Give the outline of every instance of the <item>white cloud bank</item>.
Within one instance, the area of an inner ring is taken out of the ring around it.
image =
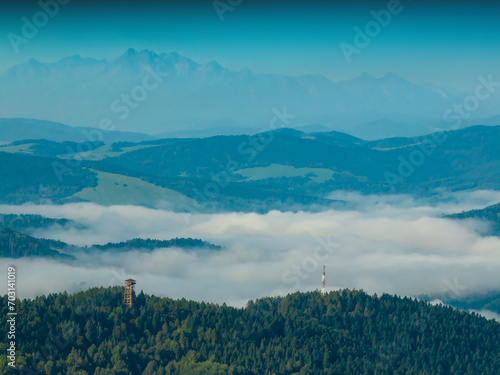
[[[475,312],[481,315],[487,319],[490,320],[495,320],[499,322],[500,322],[500,315],[494,312],[487,310],[482,310],[478,311],[472,310],[469,312]]]
[[[62,206],[46,205],[0,206],[1,213],[34,213],[50,217],[71,219],[86,224],[86,229],[65,230],[58,228],[37,231],[36,236],[57,239],[77,245],[125,241],[136,237],[164,239],[179,237],[200,238],[226,247],[221,252],[187,252],[176,249],[159,249],[150,253],[130,252],[119,256],[104,253],[98,256],[83,256],[74,266],[49,260],[22,259],[9,262],[18,268],[18,295],[22,298],[50,292],[73,291],[96,285],[120,285],[125,278],[132,277],[138,281],[136,289],[157,295],[227,303],[241,306],[248,300],[268,295],[319,289],[321,277],[321,263],[326,265],[327,289],[341,288],[361,288],[371,293],[387,293],[405,295],[432,293],[454,298],[471,293],[500,289],[500,237],[483,237],[476,232],[484,224],[469,222],[458,222],[441,218],[443,214],[483,207],[500,201],[500,192],[455,193],[438,203],[426,201],[415,201],[406,196],[362,196],[350,193],[336,193],[336,198],[349,199],[348,209],[343,211],[329,210],[317,213],[272,211],[266,214],[234,213],[189,215],[187,222],[185,214],[133,206],[116,206],[106,207],[88,203],[67,204]],[[7,261],[3,258],[0,276],[6,272]],[[6,283],[0,283],[0,295],[5,293]]]

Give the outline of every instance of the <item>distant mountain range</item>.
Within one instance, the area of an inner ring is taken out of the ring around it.
[[[92,142],[96,140],[105,144],[110,144],[118,142],[141,142],[164,138],[199,138],[212,137],[218,135],[251,135],[259,133],[262,129],[249,127],[242,127],[221,126],[199,130],[187,130],[171,132],[167,132],[154,136],[143,133],[118,131],[103,131],[98,129],[86,127],[74,127],[49,121],[19,118],[0,118],[0,145],[29,139],[34,140],[46,140],[56,142]],[[295,128],[306,133],[321,132],[330,132],[330,129],[320,124],[312,124]]]
[[[271,74],[256,74],[249,70],[233,71],[225,68],[214,61],[207,64],[200,64],[176,53],[157,54],[147,50],[140,52],[130,49],[121,56],[109,61],[71,56],[54,63],[44,63],[34,60],[13,67],[0,75],[0,117],[40,119],[77,126],[95,128],[101,126],[114,130],[141,132],[154,135],[171,136],[179,133],[223,128],[218,134],[239,134],[254,129],[258,131],[270,126],[278,110],[295,116],[285,126],[294,127],[320,124],[331,130],[339,130],[369,139],[393,136],[414,136],[428,133],[437,128],[448,128],[453,124],[442,121],[444,111],[457,103],[461,103],[466,95],[449,88],[417,85],[394,74],[376,78],[366,73],[355,79],[336,83],[320,75],[311,75],[296,77]],[[490,109],[498,104],[498,98],[491,98],[472,117],[483,116],[485,124],[491,116]],[[216,130],[204,135],[212,136],[217,134]]]
[[[136,142],[152,140],[157,138],[152,136],[140,133],[130,132],[108,131],[99,131],[99,137],[95,135],[96,129],[87,127],[73,127],[53,122],[29,119],[17,118],[12,119],[8,118],[0,118],[0,142],[4,143],[8,143],[20,140],[32,139],[35,140],[43,139],[56,142],[86,142],[100,139],[102,135],[102,143],[127,142]]]

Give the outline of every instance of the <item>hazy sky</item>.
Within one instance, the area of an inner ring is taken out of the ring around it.
[[[223,20],[219,17],[212,0],[193,2],[122,1],[118,2],[73,0],[61,6],[56,15],[49,18],[46,26],[40,27],[36,35],[26,39],[29,43],[19,45],[19,52],[15,53],[9,38],[9,32],[22,36],[23,16],[33,22],[33,16],[42,9],[37,1],[10,0],[10,4],[3,2],[0,17],[0,71],[31,58],[51,62],[66,56],[75,54],[97,58],[114,58],[129,48],[154,50],[159,53],[175,51],[202,63],[215,59],[223,66],[234,69],[249,68],[256,72],[268,72],[294,75],[309,74],[322,74],[336,81],[354,77],[365,71],[377,76],[393,72],[417,82],[431,82],[471,91],[478,75],[496,74],[500,65],[500,25],[498,21],[499,2],[472,1],[434,2],[402,0],[397,14],[392,14],[390,23],[373,37],[369,45],[361,49],[361,53],[352,55],[352,63],[347,62],[340,48],[342,42],[354,45],[355,27],[363,28],[374,18],[370,11],[387,11],[388,1],[296,1],[276,2],[248,0],[220,0],[219,4],[225,4],[233,10],[223,13]],[[41,0],[48,3],[56,0]]]

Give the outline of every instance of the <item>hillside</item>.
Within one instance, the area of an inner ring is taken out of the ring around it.
[[[290,129],[260,133],[253,136],[221,136],[199,139],[166,139],[135,143],[121,142],[110,145],[92,144],[87,151],[77,153],[77,146],[66,143],[25,141],[0,148],[0,176],[5,182],[0,190],[0,202],[11,203],[51,200],[55,202],[90,201],[105,205],[120,203],[155,207],[164,204],[177,211],[203,212],[220,210],[265,212],[271,210],[317,210],[337,203],[325,198],[334,190],[353,190],[368,194],[407,193],[416,196],[428,196],[437,188],[455,191],[474,189],[500,189],[500,151],[495,140],[500,139],[500,126],[476,126],[454,131],[430,134],[424,137],[382,139],[377,141],[366,141],[337,132],[323,133],[305,133]],[[21,165],[29,172],[21,176],[18,172]]]
[[[318,292],[297,293],[281,298],[267,298],[250,303],[243,309],[190,301],[156,297],[139,293],[132,308],[122,305],[123,287],[93,289],[73,295],[53,294],[19,302],[18,331],[18,368],[25,371],[43,371],[47,374],[63,373],[84,375],[101,374],[147,375],[170,374],[228,374],[237,375],[286,374],[335,375],[354,374],[421,374],[492,375],[500,372],[500,324],[481,317],[440,306],[431,306],[421,301],[390,296],[373,297],[359,291],[343,290],[329,293],[322,299]],[[7,314],[7,297],[0,299],[0,313]],[[6,372],[6,359],[4,355],[0,359],[0,372]],[[5,338],[7,325],[1,325],[0,334]],[[0,342],[0,350],[6,351],[6,342]],[[46,351],[46,346],[58,349]]]
[[[66,227],[75,227],[79,229],[84,229],[83,225],[67,219],[57,219],[47,218],[40,215],[34,215],[24,214],[20,215],[12,214],[0,214],[0,227],[6,228],[26,234],[32,234],[36,230],[43,228],[47,228],[55,226]]]
[[[279,188],[297,194],[321,197],[337,189],[356,190],[366,193],[382,193],[395,192],[417,194],[426,194],[435,188],[447,188],[451,190],[461,190],[477,188],[495,189],[500,187],[500,151],[495,141],[500,137],[500,127],[477,126],[469,128],[414,138],[391,138],[384,140],[368,142],[336,132],[306,134],[296,131],[284,131],[261,133],[254,136],[224,136],[201,139],[180,140],[153,147],[141,149],[103,160],[103,164],[111,165],[154,176],[167,177],[182,176],[199,179],[230,178],[235,182],[244,182],[247,186]]]
[[[206,186],[214,184],[209,178],[192,178],[181,176],[167,177],[153,176],[141,171],[134,171],[129,168],[98,161],[64,160],[51,157],[42,157],[20,153],[2,152],[0,147],[0,175],[4,182],[0,189],[0,203],[13,204],[20,204],[28,202],[43,203],[64,203],[90,201],[104,205],[119,204],[138,204],[155,208],[159,205],[178,211],[187,212],[208,212],[216,210],[236,210],[264,212],[274,209],[308,209],[307,205],[325,206],[334,202],[328,200],[289,191],[280,187],[266,186],[250,186],[244,183],[233,182],[216,192],[213,198],[205,193]],[[24,168],[25,173],[19,174],[20,168]],[[50,152],[55,149],[50,144]]]
[[[62,198],[71,196],[86,187],[97,185],[97,178],[94,174],[80,166],[71,165],[70,167],[61,163],[54,159],[23,154],[15,154],[0,152],[0,179],[2,183],[0,186],[0,201],[4,203],[19,204],[27,202],[39,202],[60,201]],[[57,166],[63,167],[59,169],[54,168],[55,162]]]
[[[446,216],[447,217],[452,219],[461,220],[473,219],[477,220],[481,220],[485,221],[489,223],[491,227],[490,228],[489,234],[493,235],[500,236],[500,203],[495,205],[487,207],[483,209],[469,211]]]
[[[42,240],[4,228],[0,228],[0,257],[12,258],[31,257],[45,257],[70,260],[75,258],[67,254],[63,254],[56,250],[53,250],[50,245],[52,241]]]
[[[202,250],[215,251],[222,250],[220,246],[199,239],[187,238],[175,238],[168,240],[134,238],[130,240],[118,243],[108,243],[104,245],[95,244],[91,246],[81,247],[50,239],[37,238],[21,232],[30,232],[36,228],[47,228],[55,225],[76,227],[80,229],[84,228],[81,224],[65,219],[52,219],[37,215],[0,215],[0,258],[45,257],[66,260],[77,259],[82,252],[90,252],[94,251],[105,252],[114,251],[125,252],[137,250],[144,252],[150,252],[156,249],[171,248],[180,248],[186,251]]]

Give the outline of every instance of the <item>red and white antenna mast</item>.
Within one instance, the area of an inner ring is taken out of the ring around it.
[[[325,265],[323,265],[322,272],[322,282],[321,295],[324,296],[326,294],[325,289]]]

